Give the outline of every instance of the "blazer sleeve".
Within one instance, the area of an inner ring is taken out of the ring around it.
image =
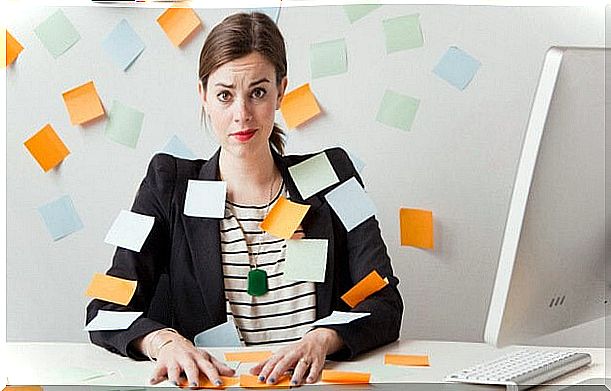
[[[132,349],[129,343],[149,333],[168,326],[147,317],[149,309],[161,272],[165,269],[169,259],[170,249],[170,207],[175,185],[176,165],[174,158],[163,153],[154,156],[149,165],[146,176],[139,187],[131,211],[137,213],[154,217],[154,225],[139,253],[134,251],[118,247],[115,252],[111,266],[105,274],[125,279],[137,281],[137,288],[130,302],[125,306],[97,299],[92,300],[87,307],[86,323],[90,322],[97,314],[99,310],[120,311],[136,311],[144,313],[128,329],[117,331],[89,331],[90,340],[95,344],[101,346],[114,353],[140,360],[147,358]]]

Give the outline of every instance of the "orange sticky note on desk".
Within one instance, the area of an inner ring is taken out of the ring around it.
[[[86,293],[87,296],[123,305],[127,305],[130,301],[136,289],[137,281],[127,280],[99,273],[96,273],[93,278],[88,287]]]
[[[300,224],[311,205],[304,205],[287,200],[284,196],[280,196],[274,206],[265,218],[260,225],[261,229],[279,238],[290,239]]]
[[[418,209],[400,208],[400,215],[401,241],[401,246],[411,246],[428,249],[433,249],[434,245],[433,234],[433,216],[431,211]]]
[[[226,352],[224,356],[226,361],[237,361],[245,363],[261,362],[266,360],[273,355],[271,351],[244,351],[242,352]]]
[[[201,25],[201,21],[192,8],[186,8],[172,7],[163,12],[157,19],[157,22],[164,31],[173,44],[178,47]]]
[[[339,371],[333,370],[323,370],[321,380],[324,382],[334,383],[351,384],[365,384],[370,382],[370,373],[358,372]]]
[[[272,385],[268,384],[264,382],[259,382],[258,377],[254,375],[242,374],[240,377],[240,387],[251,388],[283,388],[290,387],[290,377],[286,375],[280,377],[276,383]]]
[[[67,91],[62,94],[64,102],[70,116],[71,124],[76,125],[82,124],[97,118],[103,116],[105,112],[94,84],[92,80],[84,84]]]
[[[6,58],[5,62],[7,67],[15,61],[20,53],[23,49],[23,46],[10,34],[7,29],[5,34],[6,40],[5,44],[6,46]]]
[[[197,388],[212,389],[223,389],[229,387],[236,386],[240,381],[240,377],[235,377],[219,376],[219,377],[223,383],[222,385],[218,386],[214,384],[209,380],[205,374],[200,374]],[[184,388],[191,387],[187,380],[182,377],[179,383],[179,387]]]
[[[384,359],[384,364],[391,365],[414,366],[429,366],[429,357],[425,355],[416,355],[394,354],[385,354]]]
[[[69,155],[70,152],[50,124],[48,124],[23,143],[25,146],[45,172],[48,171],[62,162],[65,157]]]
[[[3,391],[43,391],[43,390],[42,386],[6,386]]]
[[[356,284],[356,285],[343,295],[340,298],[352,308],[356,307],[359,303],[372,294],[382,289],[388,284],[388,279],[383,279],[374,269],[373,271]]]
[[[309,83],[307,83],[291,91],[284,96],[282,100],[280,109],[287,125],[290,128],[295,128],[317,115],[321,112],[315,97],[311,91]]]

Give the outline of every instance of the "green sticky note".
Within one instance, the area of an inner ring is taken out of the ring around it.
[[[420,102],[418,99],[405,95],[400,94],[390,90],[386,90],[376,117],[377,121],[392,127],[398,128],[404,130],[409,130],[412,124]]]
[[[334,184],[340,182],[325,152],[322,152],[306,160],[288,168],[290,174],[301,195],[304,200],[324,189]]]
[[[349,19],[350,23],[353,23],[358,20],[362,18],[377,8],[381,7],[381,4],[353,4],[349,5],[343,5],[346,14]]]
[[[116,142],[132,148],[136,148],[142,126],[144,114],[115,100],[108,116],[108,120],[105,132],[106,137]]]
[[[295,281],[324,282],[326,269],[327,251],[328,243],[328,239],[300,239],[298,240],[287,240],[286,257],[284,267],[284,278]]]
[[[315,43],[310,46],[310,58],[311,74],[312,78],[317,78],[344,73],[347,71],[347,65],[346,44],[344,39],[339,39],[323,42]]]
[[[386,43],[386,48],[387,54],[403,50],[411,49],[423,46],[423,37],[419,20],[419,14],[414,14],[383,20],[383,26]]]
[[[55,58],[57,58],[71,47],[80,39],[80,35],[72,24],[62,11],[58,10],[34,29],[35,33],[43,44]]]

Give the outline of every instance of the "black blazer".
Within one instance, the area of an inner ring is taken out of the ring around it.
[[[132,341],[160,328],[172,327],[191,340],[202,331],[226,322],[226,311],[220,245],[219,219],[191,217],[183,214],[188,180],[218,180],[220,148],[209,160],[186,160],[159,153],[153,157],[133,203],[132,212],[155,217],[155,223],[140,252],[117,247],[108,275],[138,281],[136,292],[128,305],[124,306],[96,299],[92,300],[87,307],[86,323],[90,322],[100,309],[120,311],[143,311],[143,315],[126,330],[89,332],[91,341],[115,353],[138,359],[146,358],[131,348]],[[300,156],[280,156],[274,152],[273,156],[292,200],[311,206],[302,222],[305,237],[329,239],[325,282],[316,284],[316,318],[329,316],[332,310],[370,312],[370,316],[345,325],[324,326],[337,330],[347,347],[329,358],[334,359],[350,359],[360,353],[393,341],[399,337],[403,306],[386,248],[381,236],[377,220],[373,216],[348,233],[323,196],[335,185],[303,201],[288,171],[288,167],[310,158],[313,154]],[[389,281],[389,285],[366,299],[352,310],[339,297],[374,269]],[[341,183],[354,176],[362,184],[362,180],[345,151],[339,148],[332,148],[325,151]]]

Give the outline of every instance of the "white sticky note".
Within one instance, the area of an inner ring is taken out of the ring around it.
[[[328,239],[301,239],[297,240],[286,240],[287,246],[284,267],[284,277],[289,280],[298,281],[324,282],[326,270]]]
[[[324,152],[322,152],[302,162],[288,168],[290,174],[304,200],[324,189],[340,181],[339,180],[329,160]]]
[[[122,210],[116,219],[108,232],[104,241],[109,244],[128,249],[136,252],[140,251],[150,232],[154,224],[154,217],[140,214],[129,211]]]
[[[226,182],[220,181],[189,180],[188,183],[184,209],[184,214],[188,216],[195,217],[222,218],[224,217],[226,195]]]
[[[341,220],[347,231],[350,231],[367,219],[376,214],[376,208],[369,196],[365,192],[354,176],[325,195],[327,201]]]
[[[204,331],[198,334],[194,337],[194,343],[196,347],[241,347],[242,345],[236,326],[233,320],[231,319],[226,322]]]
[[[349,312],[333,311],[332,314],[324,318],[318,320],[311,325],[313,326],[332,325],[345,324],[349,323],[355,320],[366,317],[370,315],[370,313],[354,312]]]
[[[123,330],[129,328],[136,319],[142,315],[142,312],[111,311],[99,310],[96,316],[84,329],[86,331],[118,330]]]

